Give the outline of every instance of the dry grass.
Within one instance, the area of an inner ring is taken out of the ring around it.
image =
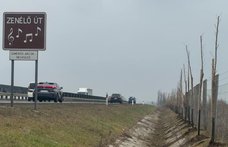
[[[59,147],[83,147],[102,146],[113,141],[124,133],[124,131],[132,127],[136,122],[140,120],[145,116],[152,113],[156,109],[154,106],[144,105],[111,105],[107,106],[103,105],[79,104],[56,104],[39,104],[38,107],[39,111],[34,111],[34,105],[30,104],[15,104],[13,109],[10,105],[2,104],[0,106],[0,143],[1,147],[10,147],[14,146],[19,147]]]
[[[160,118],[160,119],[156,127],[155,131],[152,135],[152,139],[151,144],[152,147],[175,147],[177,146],[184,147],[227,147],[227,145],[226,144],[218,143],[210,144],[211,137],[210,139],[209,134],[207,131],[200,130],[200,136],[198,136],[198,130],[195,128],[191,128],[193,127],[187,123],[189,122],[184,122],[178,115],[169,109],[161,109]]]

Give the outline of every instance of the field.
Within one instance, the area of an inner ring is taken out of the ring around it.
[[[152,113],[157,108],[150,105],[109,105],[77,104],[51,104],[38,104],[38,111],[33,110],[35,105],[31,104],[14,104],[13,108],[8,104],[0,104],[0,143],[1,147],[30,147],[28,146],[35,147],[93,147],[106,145],[114,141],[126,131],[134,125],[145,116]]]

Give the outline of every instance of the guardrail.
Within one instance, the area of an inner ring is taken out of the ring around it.
[[[65,100],[81,101],[95,101],[99,102],[107,100],[106,99],[105,97],[94,96],[88,95],[84,95],[72,93],[67,93],[69,92],[65,93],[64,91],[63,96]],[[14,93],[14,100],[28,100],[28,95],[26,94]],[[5,100],[10,99],[10,97],[11,93],[0,92],[0,100]]]
[[[79,98],[90,99],[102,100],[106,100],[106,97],[97,96],[89,95],[85,95],[73,93],[65,92],[63,93],[63,97]]]
[[[27,100],[28,98],[27,94],[24,94],[14,93],[14,100]],[[11,93],[8,93],[0,92],[0,100],[5,100],[10,99],[10,97]]]
[[[105,102],[106,98],[106,97],[90,95],[84,95],[75,93],[67,92],[63,92],[63,94],[64,100],[71,101],[82,101],[99,102]],[[27,91],[27,87],[14,86],[14,100],[28,100]],[[0,84],[0,100],[9,100],[10,98],[11,92],[10,94],[11,88],[11,86],[7,85]],[[124,100],[123,103],[124,103],[128,102]]]
[[[104,97],[95,96],[85,95],[71,93],[63,93],[64,95],[64,101],[68,101],[85,102],[104,102],[105,104],[106,98]],[[28,98],[27,94],[14,93],[14,100],[26,100],[24,101],[28,100]],[[8,93],[0,92],[0,100],[10,100],[11,93]],[[123,103],[127,103],[127,101],[123,101]]]
[[[15,92],[13,93],[23,94],[27,94],[27,87],[14,86],[13,90]],[[11,86],[10,85],[6,85],[0,84],[0,92],[9,93],[11,92]]]

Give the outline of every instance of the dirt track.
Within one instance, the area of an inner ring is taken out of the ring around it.
[[[199,136],[196,134],[198,133],[196,128],[192,128],[188,123],[183,121],[179,116],[169,109],[157,109],[154,113],[146,117],[139,122],[131,129],[125,132],[122,137],[116,140],[113,144],[107,147],[215,147],[213,146],[220,147],[225,147],[225,145],[219,144],[209,145],[210,139],[207,132],[201,130],[201,135]]]

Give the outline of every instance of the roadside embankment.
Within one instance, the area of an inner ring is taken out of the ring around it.
[[[134,125],[133,128],[130,129],[125,131],[123,135],[114,142],[111,144],[107,146],[109,147],[146,147],[150,146],[151,136],[151,135],[154,131],[159,119],[158,117],[160,113],[160,111],[155,110],[152,114],[148,115]]]
[[[158,108],[151,114],[145,117],[130,129],[125,131],[125,133],[111,144],[107,147],[226,147],[226,145],[220,143],[210,144],[211,139],[206,131],[201,130],[198,136],[198,131],[195,127],[193,128],[188,122],[184,122],[180,116],[171,110],[167,108]]]
[[[43,103],[39,103],[38,107],[38,111],[34,111],[34,104],[14,104],[13,108],[8,104],[0,104],[0,146],[4,147],[21,146],[25,147],[29,146],[36,147],[91,147],[104,146],[113,142],[127,131],[132,128],[135,124],[146,116],[150,114],[157,108],[151,105],[132,105],[122,104],[112,105],[82,104],[69,104],[53,103],[47,104]]]
[[[212,145],[208,144],[210,143],[210,138],[208,134],[210,134],[207,132],[202,130],[199,132],[201,132],[199,136],[198,137],[198,132],[196,128],[191,128],[193,127],[187,123],[189,122],[184,122],[179,116],[169,109],[165,108],[161,109],[160,108],[160,113],[158,122],[156,126],[155,125],[155,130],[151,137],[152,138],[150,146],[155,147],[225,147],[226,145],[218,143],[216,143]]]

